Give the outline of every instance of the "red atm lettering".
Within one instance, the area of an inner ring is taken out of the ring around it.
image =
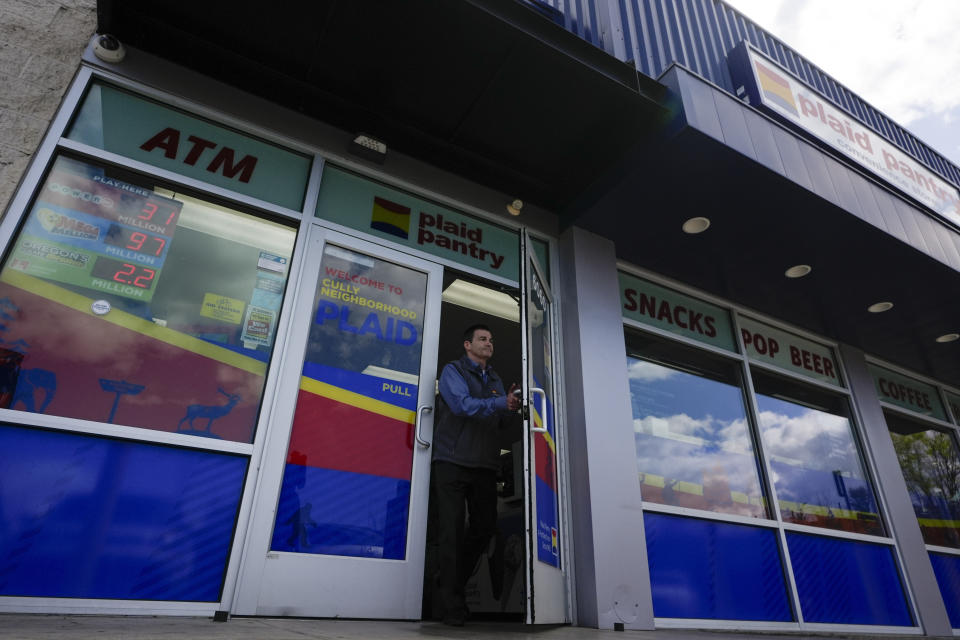
[[[682,305],[672,305],[666,300],[657,301],[655,297],[638,292],[634,289],[624,289],[625,302],[624,309],[628,311],[636,311],[653,319],[712,338],[717,335],[714,317],[697,312]]]
[[[791,361],[794,366],[801,367],[810,371],[833,378],[835,377],[833,365],[831,358],[822,356],[791,345],[789,348]]]
[[[249,183],[258,160],[257,156],[247,155],[236,162],[236,151],[223,145],[205,168],[208,172],[216,173],[220,170],[226,178],[233,178],[238,176],[240,182]],[[167,127],[142,144],[140,148],[145,151],[150,152],[158,148],[162,150],[165,157],[169,159],[176,159],[179,153],[181,132],[171,127]],[[190,134],[187,140],[191,145],[182,162],[190,166],[194,166],[205,151],[217,148],[217,143]]]

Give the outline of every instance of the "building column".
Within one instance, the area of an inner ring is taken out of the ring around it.
[[[629,629],[653,629],[654,621],[640,488],[638,478],[625,346],[613,242],[580,229],[570,228],[560,237],[563,356],[564,360],[567,443],[576,599],[579,625],[610,629],[619,623]]]
[[[930,560],[888,429],[872,377],[867,369],[863,351],[841,344],[840,351],[861,420],[868,456],[873,460],[878,478],[878,489],[884,500],[891,529],[891,534],[897,543],[902,561],[905,581],[912,591],[920,624],[927,636],[951,636],[952,632],[949,619]]]

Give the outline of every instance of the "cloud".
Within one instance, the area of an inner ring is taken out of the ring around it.
[[[945,128],[956,115],[960,103],[960,50],[956,37],[956,28],[960,23],[960,3],[955,0],[764,0],[726,0],[733,6],[898,123],[907,126],[918,120],[934,118]],[[947,154],[956,154],[955,142],[940,139],[939,134],[936,139],[926,138],[925,142]]]
[[[666,380],[678,374],[679,372],[647,361],[630,359],[628,369],[628,376],[630,380],[636,380],[646,382],[650,382]]]
[[[805,410],[801,415],[793,417],[773,411],[766,410],[760,412],[758,418],[769,453],[780,458],[801,460],[803,468],[828,470],[841,469],[855,472],[859,475],[860,470],[848,420],[843,417],[819,411]]]
[[[708,415],[701,419],[693,418],[686,414],[679,414],[663,418],[650,415],[633,421],[636,432],[661,435],[672,434],[710,438],[717,430],[716,425],[721,423]]]

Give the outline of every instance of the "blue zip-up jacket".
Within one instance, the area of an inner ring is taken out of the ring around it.
[[[459,360],[448,363],[441,373],[433,442],[433,460],[451,462],[462,466],[496,469],[500,463],[499,430],[506,414],[507,399],[501,379],[492,368],[487,367],[485,382],[479,366],[464,355]]]

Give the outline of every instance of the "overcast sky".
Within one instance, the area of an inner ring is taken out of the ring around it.
[[[906,127],[927,144],[960,166],[960,0],[726,0],[733,6],[898,123]]]

